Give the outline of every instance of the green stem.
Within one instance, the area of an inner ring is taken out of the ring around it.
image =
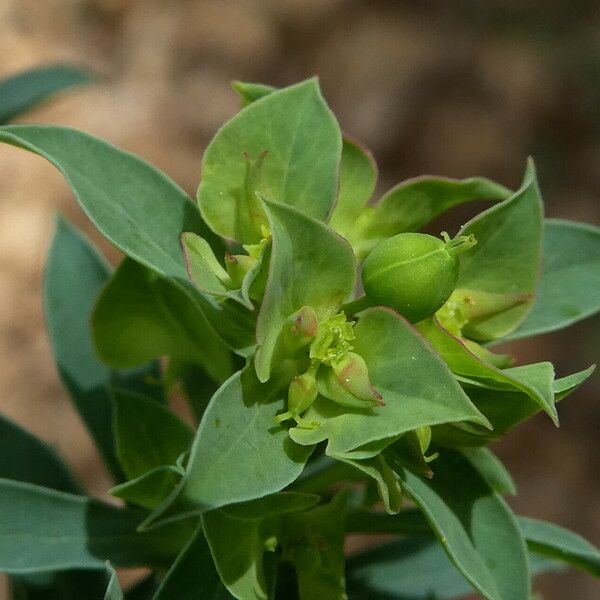
[[[362,297],[355,300],[342,305],[342,310],[348,315],[354,315],[365,310],[370,307],[376,305],[365,294]]]

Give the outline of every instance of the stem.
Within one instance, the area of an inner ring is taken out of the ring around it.
[[[370,307],[376,305],[365,294],[362,297],[355,300],[342,305],[342,310],[348,315],[354,315],[365,310]]]

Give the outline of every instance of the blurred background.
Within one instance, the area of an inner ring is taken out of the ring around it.
[[[39,64],[60,61],[88,67],[100,77],[96,84],[68,92],[30,113],[20,121],[64,124],[98,135],[155,163],[194,196],[203,149],[218,127],[238,110],[238,99],[228,86],[232,78],[284,86],[317,73],[326,97],[346,131],[370,147],[380,167],[380,192],[402,179],[421,174],[440,174],[459,178],[482,174],[515,188],[519,184],[528,154],[536,159],[548,215],[600,224],[600,3],[586,0],[438,0],[256,0],[0,0],[0,78]],[[109,481],[59,382],[53,366],[44,329],[41,302],[41,279],[55,211],[60,211],[88,232],[114,261],[118,255],[93,233],[60,175],[41,159],[2,145],[0,155],[0,410],[57,447],[93,492],[104,496]],[[558,430],[541,414],[495,447],[514,475],[521,494],[509,502],[521,513],[554,521],[578,531],[600,546],[600,403],[598,374],[560,408],[561,426]],[[511,345],[519,361],[553,360],[562,376],[600,360],[600,319],[591,319],[562,332]],[[583,574],[572,572],[540,578],[535,588],[546,600],[599,598],[598,584]],[[450,232],[472,214],[472,206],[450,214]]]

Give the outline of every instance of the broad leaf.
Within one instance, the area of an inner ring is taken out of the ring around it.
[[[0,414],[0,478],[29,483],[61,491],[78,493],[82,490],[67,468],[56,453],[55,450],[18,425]]]
[[[551,386],[554,376],[553,366],[549,363],[540,363],[512,369],[501,370],[477,357],[460,339],[454,336],[440,325],[437,319],[433,318],[420,322],[416,328],[423,334],[448,365],[451,371],[463,380],[467,380],[471,383],[477,382],[485,387],[493,389],[504,389],[523,392],[547,412],[557,425],[558,419]]]
[[[259,345],[255,360],[258,377],[262,381],[268,380],[278,337],[287,318],[304,306],[311,306],[322,319],[337,311],[341,303],[352,291],[355,281],[355,263],[351,248],[345,240],[324,224],[309,217],[289,206],[270,201],[265,201],[272,234],[272,249],[267,286],[257,322],[257,341]]]
[[[371,153],[355,141],[345,137],[343,141],[339,180],[339,187],[336,206],[330,220],[330,226],[344,236],[349,238],[358,218],[370,199],[375,189],[378,173],[376,164]]]
[[[0,127],[0,141],[28,150],[45,158],[62,172],[83,209],[96,227],[108,240],[127,255],[164,276],[188,281],[178,237],[185,231],[195,232],[205,237],[209,235],[197,209],[182,190],[169,178],[141,159],[87,134],[63,127],[19,125]]]
[[[0,523],[0,572],[19,574],[50,570],[103,568],[105,560],[110,560],[115,566],[124,567],[154,566],[161,567],[169,565],[191,533],[189,522],[183,521],[175,526],[140,534],[135,530],[144,516],[143,512],[130,509],[122,509],[85,497],[58,492],[27,484],[0,479],[0,513],[4,516]]]
[[[259,384],[251,362],[242,372],[238,372],[222,385],[213,397],[204,415],[195,437],[185,475],[180,489],[157,510],[148,522],[178,517],[187,513],[200,513],[229,504],[255,499],[281,490],[297,478],[312,451],[311,447],[299,446],[290,439],[285,429],[277,426],[274,418],[281,406],[282,395],[270,384]]]
[[[600,579],[600,550],[580,536],[557,525],[530,518],[520,517],[519,524],[531,550],[554,559],[564,562],[582,570],[587,571]]]
[[[316,219],[325,220],[332,210],[337,190],[337,176],[341,151],[341,133],[334,117],[322,97],[316,80],[312,79],[272,93],[248,106],[222,127],[206,149],[202,165],[202,177],[198,193],[198,202],[204,218],[214,231],[225,237],[245,243],[257,242],[260,234],[250,221],[254,215],[248,213],[256,192],[281,201]],[[249,185],[247,179],[250,161],[259,159],[264,156],[255,183]]]
[[[408,323],[391,310],[383,308],[376,308],[363,313],[355,329],[356,338],[353,343],[356,352],[362,356],[367,363],[372,383],[383,396],[385,406],[369,410],[349,409],[319,397],[305,415],[306,420],[320,422],[320,427],[313,429],[291,428],[290,433],[291,438],[302,444],[314,444],[328,439],[327,454],[336,456],[345,454],[374,441],[392,439],[403,433],[420,427],[449,422],[472,421],[484,425],[488,422],[466,396],[447,367]]]
[[[508,335],[508,339],[521,338],[561,329],[571,324],[588,317],[600,310],[600,297],[598,293],[600,286],[600,228],[591,225],[556,219],[550,219],[545,221],[544,240],[544,266],[535,302],[532,309],[517,329]]]
[[[451,562],[440,543],[425,534],[397,540],[351,556],[347,562],[347,582],[349,597],[353,600],[448,600],[458,598],[474,592],[472,587]],[[532,574],[559,569],[558,563],[531,553],[529,558]]]
[[[18,73],[0,81],[0,124],[5,123],[25,112],[57,93],[72,87],[92,82],[92,75],[82,69],[66,65],[47,65]]]
[[[215,568],[212,557],[201,528],[199,528],[193,537],[182,551],[162,581],[160,587],[152,600],[229,600],[233,599],[223,584]]]
[[[543,218],[542,202],[533,164],[529,161],[521,188],[509,198],[479,214],[460,230],[460,235],[474,235],[477,244],[459,256],[460,268],[457,289],[496,294],[533,294],[536,290],[541,261]],[[529,302],[469,325],[469,337],[478,340],[489,341],[507,335],[522,321],[531,304]]]
[[[95,443],[115,479],[122,480],[123,475],[115,455],[112,427],[112,405],[108,389],[114,382],[123,388],[142,391],[154,396],[160,396],[162,392],[161,386],[149,384],[146,379],[159,377],[158,365],[147,365],[136,371],[118,372],[110,369],[101,363],[97,357],[90,334],[89,321],[93,306],[99,293],[109,276],[108,265],[78,232],[64,220],[59,217],[47,264],[44,283],[44,306],[49,337],[60,376]]]
[[[474,587],[488,600],[522,600],[529,597],[529,570],[525,542],[513,514],[502,499],[466,460],[460,455],[445,450],[435,462],[435,475],[433,479],[427,480],[404,469],[399,470],[401,485],[423,512],[439,540],[457,568]]]
[[[417,231],[435,217],[456,205],[477,200],[504,200],[510,196],[510,190],[490,180],[483,178],[472,178],[461,180],[439,177],[426,176],[407,180],[399,184],[387,192],[376,205],[366,208],[355,223],[349,234],[359,259],[363,259],[378,242],[403,232]]]
[[[292,512],[297,512],[309,509],[319,502],[320,498],[318,495],[292,491],[287,491],[270,495],[251,501],[224,506],[220,510],[223,514],[234,519],[249,520],[259,519],[276,516]]]
[[[178,467],[168,466],[161,466],[153,469],[136,478],[116,486],[110,490],[111,495],[133,504],[150,509],[155,509],[171,494],[181,479],[183,473]]]
[[[92,316],[92,326],[96,347],[101,358],[105,363],[119,368],[139,366],[149,360],[166,355],[195,362],[204,368],[216,381],[223,381],[231,372],[230,354],[210,324],[198,302],[172,282],[157,275],[150,270],[130,259],[125,259],[117,269],[99,297]]]
[[[158,467],[174,465],[180,455],[189,450],[194,436],[193,430],[168,408],[140,395],[115,389],[113,393],[115,433],[118,459],[129,479],[134,479]]]

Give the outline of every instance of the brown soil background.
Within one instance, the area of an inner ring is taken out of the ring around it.
[[[549,215],[600,224],[600,13],[597,1],[519,0],[456,1],[245,0],[0,0],[0,77],[44,62],[65,61],[86,65],[100,75],[98,84],[67,94],[25,116],[21,121],[64,124],[88,131],[149,159],[194,195],[202,150],[221,123],[237,111],[237,99],[227,85],[232,78],[284,85],[318,73],[325,94],[345,130],[371,147],[379,163],[381,190],[409,176],[430,173],[461,177],[482,174],[517,187],[528,155],[535,156]],[[91,229],[60,176],[43,160],[7,147],[0,147],[0,410],[56,446],[93,493],[103,496],[109,482],[58,380],[50,356],[41,309],[41,277],[55,210],[63,213],[89,233],[115,261],[118,257]],[[559,522],[600,543],[599,497],[600,376],[596,377],[560,408],[561,427],[557,430],[542,416],[525,425],[495,448],[513,472],[521,494],[510,503],[522,513]],[[519,361],[553,360],[560,375],[586,367],[600,357],[600,320],[595,318],[563,332],[512,345]],[[599,598],[600,586],[589,577],[573,572],[540,578],[535,587],[547,600]],[[471,214],[472,208],[452,213],[449,221],[456,226]]]

